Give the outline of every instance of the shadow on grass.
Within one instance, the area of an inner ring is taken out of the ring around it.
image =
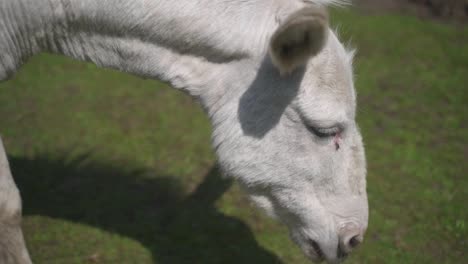
[[[22,157],[10,157],[10,164],[15,179],[22,193],[24,208],[24,215],[43,215],[82,223],[137,240],[152,252],[154,261],[160,263],[281,263],[278,258],[258,245],[250,229],[240,220],[225,215],[217,210],[213,203],[232,185],[231,180],[221,178],[216,167],[212,168],[203,181],[192,194],[184,198],[178,181],[173,177],[162,175],[156,175],[144,170],[130,170],[109,165],[91,162],[87,155],[71,160],[64,158],[56,159],[44,157],[30,159]]]

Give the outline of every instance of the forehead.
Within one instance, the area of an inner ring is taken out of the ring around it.
[[[323,51],[309,61],[300,89],[298,100],[300,111],[311,119],[318,120],[326,120],[344,122],[350,119],[354,119],[355,105],[355,94],[353,82],[352,62],[353,52],[348,52],[336,36],[334,32],[330,31],[329,38]]]

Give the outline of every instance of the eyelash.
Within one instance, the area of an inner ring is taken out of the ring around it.
[[[307,129],[313,133],[315,135],[320,138],[331,138],[336,136],[342,132],[342,128],[337,126],[335,127],[325,128],[321,128],[309,126],[307,126]]]

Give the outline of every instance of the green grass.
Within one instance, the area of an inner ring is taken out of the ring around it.
[[[14,176],[21,190],[24,202],[24,232],[33,260],[39,263],[309,263],[289,239],[284,227],[265,217],[249,204],[236,185],[219,177],[210,145],[210,126],[200,108],[186,96],[156,81],[145,80],[56,56],[40,55],[33,58],[12,80],[0,84],[0,129],[11,163]],[[467,163],[468,149],[468,28],[434,23],[396,15],[364,16],[348,11],[333,12],[333,24],[339,26],[342,40],[351,39],[352,45],[358,47],[356,62],[356,86],[358,93],[358,120],[365,140],[368,162],[368,188],[370,207],[370,223],[365,242],[350,259],[349,263],[464,263],[468,246],[468,212],[466,204],[468,197]]]

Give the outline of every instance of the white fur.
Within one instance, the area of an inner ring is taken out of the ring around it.
[[[0,263],[8,264],[13,263],[24,264],[31,263],[29,255],[24,242],[21,227],[21,200],[19,192],[13,180],[6,155],[1,138],[0,139]]]
[[[361,238],[367,226],[368,216],[365,175],[366,169],[363,145],[355,119],[356,97],[353,85],[351,60],[352,54],[346,51],[333,32],[328,29],[322,48],[302,59],[302,65],[296,65],[290,74],[282,76],[268,53],[271,38],[292,14],[311,5],[344,4],[346,1],[304,0],[132,0],[2,0],[0,4],[0,80],[11,76],[28,57],[40,51],[58,53],[141,76],[163,80],[195,97],[205,109],[213,125],[213,145],[225,175],[235,178],[258,205],[287,225],[293,239],[312,260],[318,259],[317,253],[311,245],[312,240],[317,242],[327,261],[338,262],[338,246],[348,252],[346,242],[352,235]],[[342,128],[340,135],[322,138],[319,134]]]

